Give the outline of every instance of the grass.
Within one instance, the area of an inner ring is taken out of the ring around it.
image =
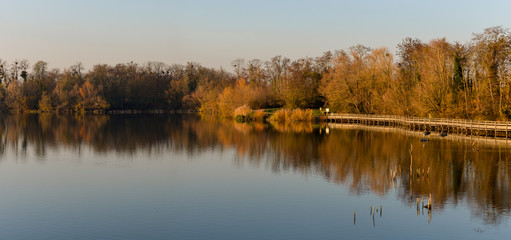
[[[312,122],[318,117],[322,116],[322,114],[319,110],[307,109],[293,109],[293,110],[281,108],[262,109],[258,110],[253,110],[246,105],[234,109],[234,118],[236,122],[263,122],[266,120],[270,122],[276,122],[280,123],[293,122],[295,123],[300,122]]]
[[[316,116],[317,114],[311,109],[296,109],[292,110],[286,109],[281,109],[274,112],[269,119],[270,121],[283,123],[284,122],[312,122]]]

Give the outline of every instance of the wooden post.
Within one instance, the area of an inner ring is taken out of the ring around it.
[[[411,160],[410,163],[410,178],[414,177],[413,176],[413,172],[412,170],[413,164],[413,156],[412,154],[413,150],[413,146],[412,143],[409,151]]]
[[[473,126],[473,120],[470,120],[470,134],[472,137],[473,133],[473,129],[474,131]]]

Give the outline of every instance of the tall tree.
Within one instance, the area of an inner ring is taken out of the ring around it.
[[[485,114],[493,118],[497,117],[506,118],[511,116],[511,106],[509,100],[509,75],[511,60],[511,37],[509,29],[505,29],[500,26],[485,29],[483,33],[475,34],[473,39],[476,69],[481,85],[480,94],[484,105],[488,105],[489,109]],[[503,93],[507,90],[508,94]]]

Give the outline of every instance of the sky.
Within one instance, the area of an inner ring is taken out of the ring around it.
[[[473,33],[481,33],[485,28],[493,26],[511,27],[511,0],[487,0],[483,1],[465,0],[430,0],[426,1],[398,0],[336,0],[295,1],[281,0],[182,0],[178,1],[142,0],[0,0],[0,58],[9,62],[19,59],[27,59],[32,64],[40,60],[48,62],[50,68],[66,68],[81,61],[88,70],[95,64],[115,64],[120,63],[158,61],[170,64],[184,64],[192,61],[208,67],[231,69],[231,62],[237,58],[269,60],[272,56],[281,55],[292,59],[321,56],[324,51],[344,49],[360,44],[373,48],[386,47],[395,53],[396,45],[407,37],[418,38],[426,42],[436,38],[446,37],[448,41],[466,43],[470,41]]]

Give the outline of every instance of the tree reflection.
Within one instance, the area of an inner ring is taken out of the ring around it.
[[[293,171],[305,174],[321,174],[329,181],[341,184],[349,184],[352,192],[358,195],[369,191],[382,196],[395,188],[404,204],[414,206],[418,197],[432,195],[434,211],[440,211],[448,203],[468,202],[475,217],[480,218],[488,224],[498,224],[503,216],[510,213],[511,206],[510,197],[510,160],[511,152],[506,145],[480,146],[472,142],[434,139],[426,143],[420,142],[418,137],[386,131],[373,131],[362,129],[331,129],[329,134],[319,126],[290,124],[269,126],[261,123],[241,124],[211,118],[203,119],[194,115],[76,115],[30,115],[8,116],[0,119],[0,152],[4,157],[8,151],[23,155],[30,151],[44,161],[48,150],[69,149],[78,153],[82,147],[88,147],[98,154],[114,153],[131,155],[141,151],[150,154],[165,154],[166,150],[184,152],[193,159],[193,155],[209,151],[235,150],[236,154],[235,165],[247,164],[267,168],[274,172]],[[410,172],[411,157],[413,158],[412,171]]]

